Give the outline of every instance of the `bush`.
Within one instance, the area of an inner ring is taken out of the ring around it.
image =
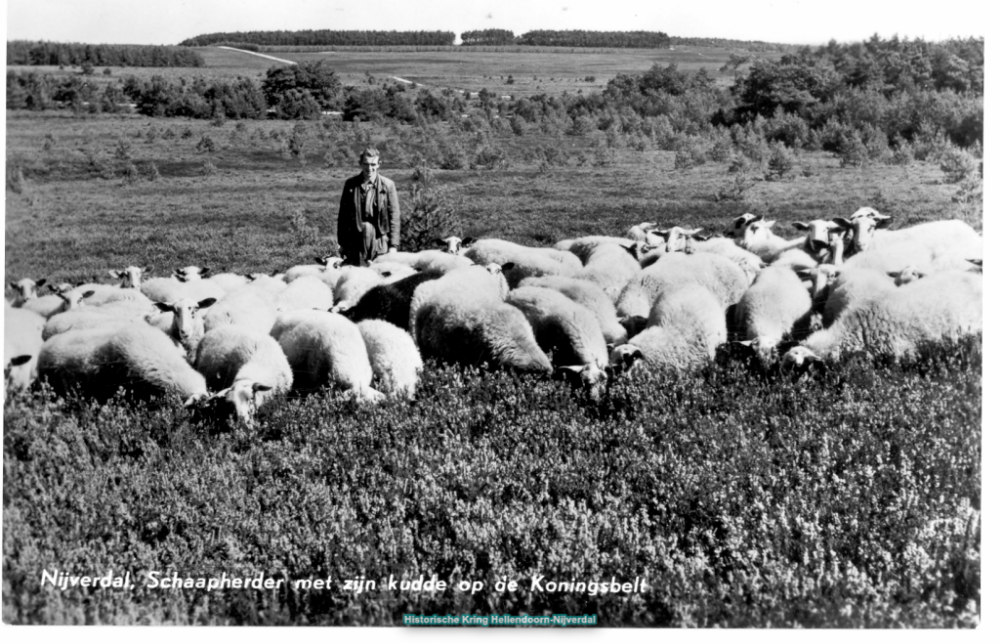
[[[119,138],[116,143],[113,156],[117,160],[125,162],[132,160],[132,142],[125,138]]]
[[[320,236],[320,231],[317,227],[308,223],[308,220],[303,209],[299,207],[295,207],[289,217],[289,222],[293,239],[297,246],[313,245],[319,242]]]
[[[8,161],[6,171],[6,189],[16,194],[23,194],[25,185],[23,170],[19,164]]]
[[[841,167],[859,167],[866,166],[869,160],[868,151],[861,138],[860,134],[856,131],[852,131],[846,135],[839,145],[839,153],[840,163]]]
[[[122,173],[122,185],[131,185],[137,182],[141,178],[141,174],[135,164],[130,161],[124,165]]]
[[[196,145],[196,151],[200,153],[212,153],[218,150],[218,146],[209,134],[204,134]]]
[[[978,174],[980,162],[972,154],[958,147],[951,146],[941,155],[940,168],[945,175],[945,180],[949,183],[960,183]]]
[[[506,153],[502,147],[494,143],[490,143],[478,148],[474,162],[475,166],[491,170],[499,170],[506,169],[509,165]]]
[[[460,221],[456,213],[456,207],[453,193],[441,189],[436,185],[431,167],[423,166],[415,169],[409,189],[409,197],[401,217],[401,227],[400,250],[413,252],[433,247],[437,239],[454,234],[458,234],[461,229]]]
[[[141,164],[137,167],[140,176],[151,182],[159,180],[161,177],[159,170],[155,163],[151,162],[146,162]]]
[[[765,178],[770,181],[781,180],[791,175],[796,166],[795,156],[784,143],[778,142],[771,145],[770,159],[768,163],[768,169],[765,174]]]
[[[893,165],[904,166],[911,166],[915,159],[914,149],[912,145],[904,139],[900,139],[893,149],[889,158],[889,163]]]
[[[214,175],[218,173],[218,168],[211,159],[206,159],[203,163],[200,168],[200,174],[204,176],[210,176]]]

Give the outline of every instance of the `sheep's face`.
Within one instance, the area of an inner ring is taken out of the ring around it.
[[[600,401],[606,391],[608,376],[606,370],[601,368],[594,363],[584,365],[564,366],[557,368],[556,375],[567,379],[573,386],[584,388],[589,399],[593,401]]]
[[[664,236],[663,244],[667,252],[689,252],[691,249],[691,243],[692,237],[702,231],[702,228],[692,229],[686,229],[678,226],[675,226],[665,231],[658,230],[654,233]],[[650,232],[649,236],[655,232]]]
[[[78,290],[70,290],[55,293],[63,300],[63,303],[60,312],[75,310],[84,304],[84,300],[94,295],[95,291],[91,290],[82,292]]]
[[[5,396],[8,389],[12,392],[17,392],[25,389],[30,381],[30,379],[24,371],[27,367],[25,366],[32,360],[32,355],[27,354],[13,357],[4,361],[4,392]]]
[[[334,255],[322,257],[316,257],[316,262],[323,266],[323,270],[332,271],[339,269],[343,265],[344,259],[341,257]]]
[[[113,277],[119,279],[119,284],[122,289],[137,289],[140,287],[142,276],[146,269],[134,266],[130,266],[121,271],[111,270],[108,273]]]
[[[737,217],[736,217],[727,229],[722,232],[724,236],[732,238],[739,238],[744,232],[746,227],[750,224],[761,219],[762,217],[750,213],[746,213]]]
[[[436,240],[437,244],[443,247],[443,249],[447,254],[458,255],[463,247],[463,246],[467,246],[476,241],[470,237],[463,239],[456,236],[451,236]]]
[[[852,221],[854,241],[853,242],[853,247],[858,253],[869,249],[873,242],[876,230],[885,227],[891,222],[891,218],[887,217],[878,218],[866,217],[861,217]]]
[[[759,361],[764,366],[769,366],[777,361],[778,355],[777,351],[778,345],[778,339],[770,337],[759,337],[752,341],[752,345]]]
[[[812,300],[816,300],[827,293],[831,281],[837,277],[840,273],[840,269],[830,264],[823,264],[815,268],[800,271],[800,276],[804,275],[809,278],[812,284],[811,293]]]
[[[832,244],[831,233],[839,232],[842,228],[840,224],[836,222],[819,219],[808,223],[794,222],[793,226],[806,232],[806,237],[805,248],[810,252],[816,253],[829,247]]]
[[[742,239],[744,246],[748,246],[752,244],[765,242],[774,236],[772,228],[776,221],[769,221],[757,220],[745,226],[743,230]]]
[[[610,353],[609,357],[610,367],[613,372],[621,374],[629,372],[643,357],[642,351],[637,346],[630,344],[623,344],[614,348]]]
[[[900,271],[888,272],[889,276],[894,278],[896,287],[908,284],[923,278],[925,275],[914,266],[913,265],[909,265]]]
[[[185,297],[170,304],[156,303],[157,308],[164,312],[173,312],[172,336],[186,346],[198,342],[204,333],[203,313],[201,311],[215,303],[215,298],[209,298],[196,302]]]
[[[803,346],[795,346],[785,353],[782,359],[782,370],[786,370],[794,368],[801,368],[815,361],[822,361],[813,351]]]
[[[877,220],[888,218],[887,215],[883,215],[873,208],[872,207],[864,206],[853,213],[848,219],[852,222],[860,218],[869,218]]]
[[[10,282],[9,284],[15,294],[14,306],[19,306],[26,301],[37,297],[37,288],[45,284],[46,280],[42,279],[37,282],[29,278],[25,278],[15,282]]]
[[[249,426],[253,426],[257,410],[264,400],[264,394],[273,387],[257,383],[247,379],[236,380],[231,387],[217,393],[215,397],[224,401],[240,422]]]

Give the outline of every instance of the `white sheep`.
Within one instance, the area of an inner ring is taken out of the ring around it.
[[[823,326],[828,327],[844,314],[849,308],[863,305],[869,300],[887,297],[897,289],[894,280],[885,272],[863,268],[843,267],[835,272],[835,279],[830,282],[822,311]]]
[[[356,324],[336,313],[320,313],[316,311],[296,311],[283,315],[281,322],[272,332],[285,354],[292,369],[294,390],[304,394],[324,387],[329,387],[350,392],[359,401],[377,402],[383,399],[384,395],[371,387],[373,372],[364,339]]]
[[[291,367],[280,345],[268,334],[229,324],[206,332],[198,347],[194,363],[196,370],[204,376],[208,388],[216,392],[215,397],[231,403],[238,418],[247,424],[251,424],[257,409],[273,397],[283,395],[291,389],[293,378]]]
[[[745,249],[761,257],[765,262],[772,263],[783,253],[791,249],[801,250],[807,240],[805,236],[789,239],[785,239],[775,234],[772,229],[776,221],[766,221],[758,219],[745,225],[739,243]]]
[[[847,250],[849,254],[854,253],[844,264],[886,271],[898,271],[911,264],[924,272],[938,271],[948,269],[963,269],[965,260],[981,258],[983,249],[982,237],[966,223],[958,220],[933,221],[898,230],[881,230],[892,221],[890,217],[861,216],[852,220],[838,219],[841,225],[850,225],[853,232],[853,240]]]
[[[4,310],[4,396],[7,390],[16,393],[26,390],[34,380],[37,374],[37,363],[42,342],[42,329],[46,320],[36,313],[13,307]]]
[[[223,325],[238,325],[265,334],[270,332],[278,313],[276,296],[272,294],[268,288],[258,286],[256,280],[245,286],[235,289],[217,300],[204,317],[204,325],[206,332]],[[279,280],[283,288],[285,282]]]
[[[745,213],[737,217],[735,217],[728,227],[722,232],[723,236],[730,238],[739,239],[742,237],[746,226],[756,221],[763,220],[762,216],[749,213]]]
[[[305,308],[310,309],[329,310],[333,305],[333,294],[329,286],[323,281],[317,277],[311,276],[305,276],[294,280],[288,284],[286,288],[277,295],[276,303],[278,312]]]
[[[762,271],[737,304],[736,317],[745,334],[746,344],[754,348],[761,362],[766,365],[773,363],[777,356],[776,351],[780,342],[787,336],[800,336],[808,331],[813,302],[807,287],[792,269],[785,267],[768,267]]]
[[[337,285],[333,291],[333,296],[336,312],[340,312],[354,307],[366,292],[385,281],[383,275],[378,272],[377,264],[372,264],[372,267],[352,266],[344,266],[341,270]]]
[[[45,341],[41,348],[38,363],[39,379],[48,381],[57,392],[67,392],[79,387],[85,393],[107,397],[123,387],[138,395],[162,395],[179,397],[190,403],[207,395],[204,377],[192,368],[172,341],[163,333],[145,324],[129,324],[110,328],[76,330],[56,335]]]
[[[574,277],[585,281],[589,281],[599,286],[613,301],[617,300],[625,286],[640,272],[641,268],[639,263],[638,244],[633,242],[630,246],[624,246],[617,243],[600,244],[591,250],[586,265]]]
[[[850,308],[828,328],[815,332],[798,346],[790,349],[783,359],[783,367],[801,366],[813,360],[834,361],[847,354],[856,352],[900,358],[914,355],[921,342],[957,337],[982,331],[982,275],[961,271],[945,271],[928,276],[882,297],[873,298]]]
[[[550,288],[558,291],[575,302],[584,306],[594,313],[600,326],[605,343],[616,346],[627,341],[627,334],[625,329],[618,320],[613,300],[595,283],[578,278],[554,276],[528,278],[522,281],[519,287],[527,287],[532,286]]]
[[[469,248],[465,256],[477,264],[483,266],[493,263],[504,267],[504,272],[511,287],[516,287],[522,278],[549,275],[573,276],[584,267],[579,258],[571,252],[558,250],[554,248],[534,248],[499,239],[479,239]]]
[[[193,282],[204,278],[208,276],[210,269],[206,267],[201,267],[192,265],[180,268],[174,270],[174,276],[179,280],[183,282]]]
[[[476,366],[486,363],[489,367],[507,367],[518,370],[552,374],[552,366],[535,339],[531,326],[521,311],[511,305],[490,297],[469,297],[460,292],[445,290],[437,290],[415,309],[412,332],[423,358],[436,357],[447,362]],[[418,288],[414,298],[422,288],[437,284],[431,281]],[[450,273],[437,281],[442,281],[454,273]]]
[[[407,327],[416,341],[415,324],[417,312],[424,303],[440,293],[452,293],[464,297],[471,302],[486,299],[496,302],[504,301],[509,291],[508,285],[498,265],[492,264],[486,267],[474,266],[449,272],[437,279],[426,281],[417,285],[413,292],[409,307],[410,315]]]
[[[734,263],[722,256],[711,253],[667,253],[654,263],[643,270],[627,284],[616,302],[616,308],[620,318],[648,317],[652,304],[664,289],[670,286],[689,282],[703,285],[712,292],[725,310],[736,304],[742,297],[749,285],[746,273]]]
[[[374,379],[388,396],[401,396],[412,401],[423,369],[423,362],[419,352],[412,338],[403,328],[382,320],[370,319],[356,323],[361,334],[365,344]]]
[[[691,230],[673,226],[669,231],[663,231],[666,236],[663,244],[649,252],[640,259],[640,266],[646,267],[652,264],[667,252],[684,252],[688,253],[703,252],[716,254],[727,258],[743,270],[747,278],[748,282],[752,282],[764,267],[764,262],[758,255],[740,247],[731,239],[721,237],[701,238],[696,235],[701,229]]]
[[[715,294],[700,284],[688,282],[668,285],[658,296],[651,308],[648,324],[645,329],[630,339],[628,343],[617,347],[611,352],[612,369],[619,370],[640,357],[650,368],[683,371],[709,364],[714,360],[717,347],[727,340],[725,311]]]
[[[619,237],[599,235],[592,235],[582,237],[562,240],[553,245],[554,249],[571,252],[579,258],[584,266],[586,266],[593,252],[600,246],[604,244],[613,244],[628,247],[636,244],[643,243],[624,237]]]
[[[227,272],[214,274],[206,280],[212,283],[219,287],[223,293],[227,293],[249,283],[249,279],[244,275]]]
[[[468,237],[460,238],[456,236],[451,236],[443,238],[437,239],[436,238],[435,243],[445,248],[445,252],[452,255],[459,255],[463,249],[468,247],[477,240],[473,237]]]
[[[142,276],[151,269],[148,267],[142,268],[134,266],[129,266],[123,270],[109,270],[109,274],[114,278],[119,280],[119,287],[125,289],[139,289],[142,281]]]
[[[551,363],[557,370],[572,373],[573,379],[583,385],[592,399],[599,399],[603,394],[607,382],[608,350],[597,317],[591,310],[573,301],[559,291],[542,287],[522,286],[510,291],[507,302],[520,310],[531,324],[538,345],[545,351],[553,354]]]
[[[15,282],[13,281],[9,282],[9,286],[14,292],[15,298],[11,305],[14,307],[21,307],[25,302],[38,297],[38,288],[42,287],[46,282],[44,278],[37,281],[37,282],[29,278],[24,278]]]
[[[463,254],[455,255],[433,250],[427,250],[416,253],[417,257],[412,267],[420,272],[433,273],[439,275],[461,268],[473,266],[474,262]]]
[[[336,255],[328,255],[323,257],[315,257],[315,264],[300,265],[294,266],[285,271],[283,279],[288,283],[305,276],[317,277],[326,283],[331,289],[336,286],[336,282],[339,277],[339,272],[344,260],[343,258]]]
[[[154,302],[172,302],[184,298],[196,300],[211,298],[220,299],[227,294],[226,289],[218,282],[196,276],[186,276],[189,280],[185,282],[174,277],[166,278],[154,278],[143,281],[140,285],[140,292]]]
[[[647,243],[647,236],[649,231],[658,227],[658,224],[651,222],[644,222],[631,227],[624,236],[631,241],[634,241],[642,243]]]
[[[165,331],[184,351],[190,362],[195,359],[197,349],[206,332],[205,323],[205,310],[216,303],[216,299],[209,298],[197,302],[186,298],[168,304],[157,302],[156,307],[164,314],[160,316],[147,316],[146,321],[151,325],[163,331],[169,315],[169,323]]]

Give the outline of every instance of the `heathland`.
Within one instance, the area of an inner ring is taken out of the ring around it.
[[[173,405],[57,399],[43,389],[9,399],[4,410],[4,620],[9,623],[400,624],[403,613],[598,614],[601,626],[963,627],[977,625],[980,610],[981,338],[960,343],[925,347],[919,360],[903,363],[857,356],[800,379],[760,370],[724,349],[714,366],[684,376],[641,374],[591,403],[560,381],[431,365],[415,399],[367,409],[327,394],[281,401],[263,410],[256,430],[211,423]],[[380,147],[386,175],[396,180],[407,222],[430,222],[441,232],[545,245],[570,236],[620,233],[641,220],[718,230],[747,210],[778,220],[775,231],[791,236],[791,222],[847,215],[869,205],[905,224],[958,217],[981,229],[981,97],[953,88],[914,90],[908,101],[936,128],[887,130],[905,120],[899,95],[855,93],[830,108],[822,97],[798,110],[743,118],[736,103],[713,124],[706,96],[733,96],[728,87],[763,75],[717,71],[733,52],[635,50],[585,54],[401,52],[267,53],[307,64],[322,59],[352,91],[390,87],[418,106],[421,89],[396,83],[393,76],[425,84],[449,110],[394,119],[391,107],[352,122],[321,112],[305,120],[170,117],[96,109],[83,100],[67,109],[7,109],[6,280],[46,277],[50,282],[107,281],[107,269],[149,265],[157,275],[191,263],[239,273],[282,270],[331,251],[340,189],[367,145]],[[138,89],[158,74],[180,84],[265,80],[275,61],[236,52],[206,49],[204,68],[97,70],[87,81],[112,86],[133,75]],[[333,580],[331,589],[155,589],[142,586],[150,571],[168,576]],[[560,582],[645,580],[650,591],[633,595],[531,591],[531,578]],[[135,590],[41,587],[42,571],[78,574],[132,573]],[[345,580],[390,578],[447,580],[442,592],[344,591]],[[651,66],[671,64],[681,91],[640,93]],[[572,99],[607,90],[632,103],[582,109]],[[893,108],[880,137],[864,120]],[[76,70],[16,68],[72,78]],[[519,581],[517,591],[494,591],[503,578]],[[476,594],[458,589],[462,580],[485,584]],[[711,60],[699,85],[697,55]],[[487,92],[474,98],[440,88]],[[410,250],[428,238],[409,234]]]

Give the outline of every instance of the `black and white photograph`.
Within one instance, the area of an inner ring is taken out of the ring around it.
[[[874,630],[995,631],[983,602],[986,458],[992,402],[984,397],[984,323],[993,307],[984,293],[984,234],[986,2],[766,1],[600,3],[540,0],[229,1],[8,0],[6,64],[2,598],[4,625],[281,626],[357,635],[362,627],[439,636],[495,631],[608,637],[608,630]]]

